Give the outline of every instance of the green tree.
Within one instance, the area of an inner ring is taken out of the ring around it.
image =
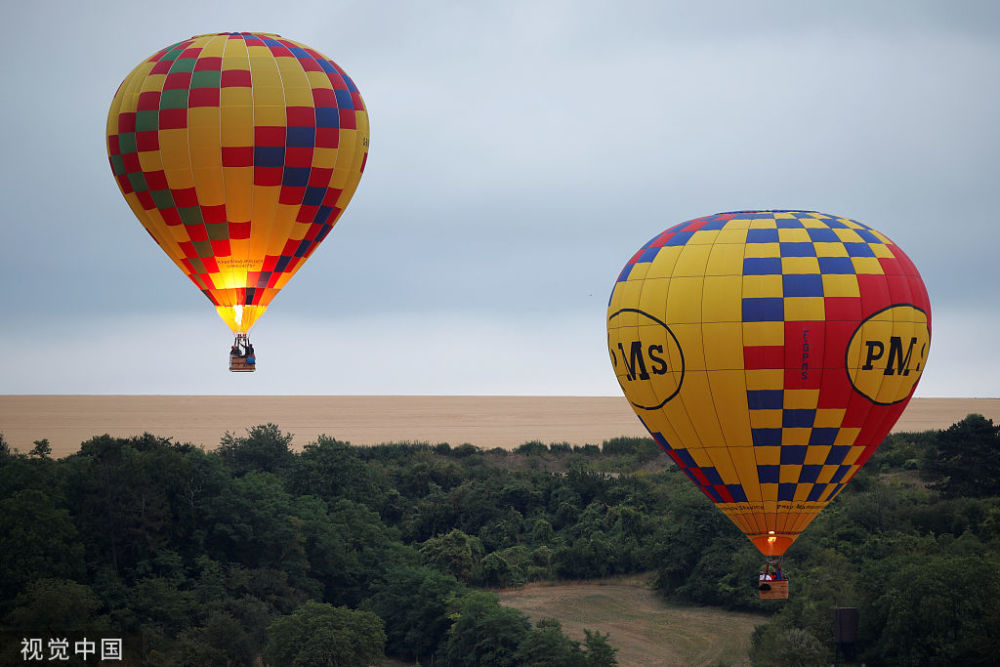
[[[442,644],[451,625],[449,606],[454,598],[464,593],[465,588],[453,576],[425,567],[405,567],[389,570],[382,582],[376,584],[371,602],[371,609],[385,621],[387,653],[407,659],[419,661],[432,657]]]
[[[294,455],[290,448],[292,434],[282,433],[277,425],[269,423],[249,428],[246,436],[237,436],[227,431],[222,438],[216,452],[235,474],[242,475],[252,471],[278,473],[284,471],[293,463]]]
[[[926,477],[936,481],[932,486],[940,491],[944,497],[977,497],[1000,496],[1000,425],[994,425],[992,421],[979,414],[971,414],[939,434],[936,447],[932,449],[924,468]]]
[[[454,621],[443,652],[445,665],[479,667],[486,664],[495,667],[505,667],[519,664],[517,653],[519,647],[531,628],[530,622],[522,612],[501,606],[496,595],[483,592],[472,592],[457,601],[457,611],[453,614]]]
[[[333,665],[340,667],[363,667],[382,664],[384,648],[386,640],[382,620],[373,613],[308,601],[293,613],[275,620],[267,630],[269,642],[264,656],[268,664],[277,666],[326,667]]]
[[[618,665],[618,661],[616,656],[618,649],[612,646],[609,642],[610,633],[602,633],[596,630],[584,629],[585,637],[585,658],[587,667],[614,667]]]
[[[0,553],[3,561],[0,565],[0,602],[10,600],[28,583],[36,579],[49,578],[77,579],[85,574],[84,549],[69,511],[55,507],[50,497],[41,491],[25,488],[0,502]]]
[[[808,631],[797,628],[784,629],[772,628],[770,632],[755,633],[751,653],[751,658],[755,666],[766,667],[823,667],[831,663],[829,651],[813,636]]]
[[[5,624],[13,631],[63,636],[67,634],[89,632],[106,632],[110,629],[108,617],[98,613],[101,607],[101,601],[89,586],[61,579],[39,579],[29,584],[23,592],[16,597],[14,609],[9,612],[4,619]]]
[[[431,538],[420,545],[419,550],[420,555],[426,565],[451,574],[460,582],[468,584],[472,582],[477,578],[479,564],[484,554],[482,543],[477,537],[471,536],[457,529],[453,529],[446,534]]]
[[[543,618],[538,621],[522,640],[515,655],[518,665],[542,667],[585,667],[587,662],[578,642],[573,641],[562,632],[560,621],[553,618]]]

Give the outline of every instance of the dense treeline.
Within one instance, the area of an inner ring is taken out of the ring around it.
[[[789,551],[785,567],[792,577],[792,598],[783,605],[756,600],[753,579],[762,559],[752,546],[648,439],[623,438],[583,447],[529,442],[514,451],[406,443],[357,448],[325,436],[293,453],[290,436],[271,424],[253,427],[243,436],[228,434],[215,452],[151,435],[127,439],[94,437],[73,456],[53,461],[44,439],[28,454],[12,453],[0,439],[0,627],[6,638],[58,633],[124,636],[132,659],[159,664],[377,664],[383,655],[437,665],[615,665],[613,638],[589,630],[583,643],[569,639],[554,618],[532,622],[518,610],[502,607],[488,590],[542,580],[581,579],[653,571],[657,587],[672,600],[765,612],[753,642],[753,659],[760,664],[786,664],[812,655],[818,665],[833,660],[832,609],[840,605],[860,608],[859,658],[883,664],[985,663],[1000,653],[995,628],[1000,627],[1000,450],[996,426],[974,415],[946,431],[891,435],[868,465]]]

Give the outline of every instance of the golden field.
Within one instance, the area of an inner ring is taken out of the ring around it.
[[[361,446],[389,442],[469,443],[484,448],[513,448],[528,441],[600,444],[603,440],[618,436],[643,436],[647,434],[623,397],[436,396],[283,396],[77,395],[1,395],[0,400],[0,432],[11,446],[23,452],[31,449],[33,441],[48,438],[56,458],[76,452],[81,442],[100,434],[124,437],[149,433],[214,449],[226,431],[241,435],[252,425],[273,423],[294,436],[293,445],[298,449],[323,434]],[[893,430],[916,431],[946,427],[970,413],[978,413],[1000,422],[1000,399],[914,398]]]

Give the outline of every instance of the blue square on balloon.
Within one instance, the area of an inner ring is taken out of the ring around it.
[[[282,146],[275,147],[261,146],[254,146],[254,167],[280,167],[284,165],[285,148]]]
[[[307,187],[303,199],[303,204],[309,206],[319,206],[322,202],[326,193],[327,188],[320,186],[314,186],[310,187]]]
[[[744,258],[743,263],[743,275],[776,275],[782,273],[781,259],[777,257],[771,258]]]
[[[818,483],[814,484],[806,500],[812,502],[819,501],[823,493],[827,488],[827,484]]]
[[[700,468],[702,473],[703,473],[710,484],[721,485],[723,484],[723,480],[715,467],[710,466]]]
[[[821,274],[854,274],[855,270],[850,257],[819,257],[818,261]]]
[[[747,390],[748,408],[754,410],[764,409],[768,410],[775,409],[782,409],[783,405],[783,390]]]
[[[784,321],[784,316],[783,299],[780,297],[770,297],[766,298],[742,298],[742,318],[744,322],[769,321]]]
[[[832,229],[826,228],[808,228],[807,232],[811,241],[814,242],[830,242],[839,243],[840,239]]]
[[[778,229],[750,229],[747,233],[746,243],[765,243],[778,242],[779,240]]]
[[[782,443],[782,428],[755,428],[751,430],[753,446],[780,446]]]
[[[643,250],[641,255],[637,258],[636,263],[645,263],[652,262],[660,251],[660,248],[656,247],[650,247]]]
[[[823,466],[819,465],[803,465],[800,473],[798,483],[815,483],[817,480]]]
[[[782,424],[783,428],[811,428],[814,424],[816,409],[784,409],[782,416]]]
[[[883,244],[883,241],[876,236],[873,232],[867,229],[856,229],[855,232],[863,239],[867,242],[872,243]]]
[[[310,171],[310,167],[285,167],[283,171],[282,185],[292,187],[305,187],[308,183]]]
[[[842,463],[850,449],[850,446],[841,445],[839,446],[834,445],[828,453],[827,457],[824,463],[828,465],[838,465]]]
[[[674,451],[676,456],[678,457],[685,468],[693,468],[698,466],[690,454],[687,449],[675,449]]]
[[[776,219],[778,229],[797,228],[803,228],[803,222],[797,218],[780,218]]]
[[[316,123],[316,127],[323,128],[340,128],[340,117],[339,110],[334,107],[316,107],[315,111]]]
[[[804,445],[786,445],[781,447],[780,454],[780,464],[785,465],[803,465],[808,447]]]
[[[693,235],[695,233],[691,231],[680,231],[673,234],[673,235],[665,244],[665,246],[681,246],[686,245]]]
[[[292,126],[286,128],[286,146],[291,147],[313,147],[315,144],[315,128],[311,126]]]
[[[835,442],[839,429],[834,427],[828,428],[813,428],[810,434],[809,443],[811,445],[832,446]]]
[[[776,465],[758,465],[757,467],[759,483],[778,483],[780,476],[780,466]]]
[[[722,218],[708,220],[700,229],[702,231],[710,231],[719,230],[723,229],[729,220]]]
[[[839,483],[847,473],[851,467],[850,465],[840,465],[831,477],[830,482],[833,483]]]
[[[794,497],[797,486],[797,483],[778,483],[778,501],[794,501]]]
[[[823,296],[823,283],[821,274],[786,274],[782,276],[783,294],[784,297],[802,297]]]
[[[780,253],[781,257],[815,257],[816,253],[815,246],[810,242],[780,242]]]
[[[875,257],[874,252],[868,244],[863,242],[844,242],[844,246],[847,252],[850,257]]]
[[[736,484],[730,484],[725,486],[735,502],[747,502],[747,497],[742,485]]]
[[[336,96],[338,107],[341,109],[353,109],[354,107],[350,91],[341,89],[334,91]]]

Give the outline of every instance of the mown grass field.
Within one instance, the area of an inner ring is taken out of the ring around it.
[[[558,619],[567,635],[582,642],[585,628],[610,634],[609,642],[616,648],[620,665],[749,665],[748,656],[752,630],[766,620],[764,616],[741,612],[731,612],[713,608],[677,606],[666,603],[651,589],[648,577],[620,577],[590,582],[528,584],[524,588],[499,591],[502,604],[519,609],[535,620],[546,617]]]

